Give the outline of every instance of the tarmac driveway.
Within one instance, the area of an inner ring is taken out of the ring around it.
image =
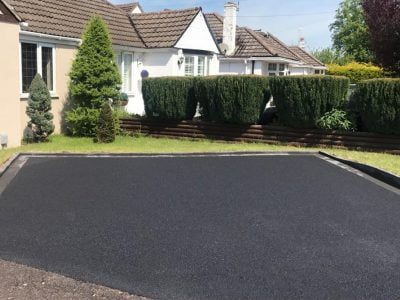
[[[158,299],[255,299],[278,298],[396,298],[400,293],[400,192],[374,182],[326,161],[317,155],[298,155],[197,155],[118,157],[87,157],[73,156],[20,158],[0,179],[0,183],[10,181],[0,196],[0,259],[15,262],[73,278],[110,287],[137,295]]]

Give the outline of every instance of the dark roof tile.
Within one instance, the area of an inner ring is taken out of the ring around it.
[[[308,65],[311,65],[317,67],[325,67],[325,65],[315,57],[301,48],[297,46],[290,46],[289,48],[304,62]]]

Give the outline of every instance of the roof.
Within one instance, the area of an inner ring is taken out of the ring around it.
[[[184,33],[197,15],[201,12],[201,8],[193,8],[190,9],[167,11],[135,14],[131,16],[132,21],[137,31],[143,40],[144,43],[147,48],[169,48],[174,47]]]
[[[22,21],[22,19],[20,17],[8,3],[2,0],[0,0],[0,21],[5,22],[11,22],[13,23]]]
[[[282,42],[271,34],[255,31],[246,27],[237,27],[237,47],[235,52],[231,57],[281,57],[294,60],[299,60],[299,57],[294,53]],[[222,41],[223,35],[223,17],[215,13],[208,13],[206,16],[208,22],[216,38]]]
[[[65,0],[61,1],[47,0],[6,0],[13,7],[16,12],[29,26],[23,30],[27,31],[73,38],[80,38],[84,28],[89,19],[94,15],[100,15],[108,25],[113,42],[116,45],[144,48],[144,44],[138,34],[134,29],[128,15],[122,10],[110,3],[104,0]]]
[[[325,65],[315,57],[298,46],[290,46],[289,48],[303,61],[307,64],[310,65],[317,67],[325,67]]]
[[[141,6],[138,2],[133,2],[131,3],[121,4],[115,5],[124,11],[128,14],[129,14],[134,10],[137,8],[139,8],[142,12],[143,10]]]

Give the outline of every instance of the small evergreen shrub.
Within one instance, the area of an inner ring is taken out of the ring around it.
[[[360,82],[353,94],[352,93],[351,104],[352,109],[359,113],[361,120],[362,130],[386,134],[393,134],[400,135],[400,79],[374,79]]]
[[[54,132],[53,115],[51,112],[51,96],[48,89],[46,84],[38,73],[34,78],[31,84],[29,89],[29,93],[28,104],[26,109],[26,113],[30,119],[28,126],[29,130],[31,130],[32,138],[30,139],[34,142],[42,142],[47,141],[49,136]]]
[[[222,122],[238,124],[254,124],[259,122],[268,102],[270,98],[270,94],[268,78],[260,76],[255,76],[246,75],[242,76],[218,76],[200,77],[195,79],[195,94],[200,104],[202,119],[208,121]]]
[[[116,120],[115,120],[113,111],[110,104],[106,102],[107,103],[104,103],[101,109],[96,128],[96,133],[95,142],[104,143],[111,143],[115,141],[116,133],[117,129],[116,128]]]
[[[324,114],[335,108],[340,108],[344,106],[349,88],[349,79],[344,77],[330,76],[288,76],[286,77],[273,77],[269,79],[272,95],[279,114],[280,122],[287,126],[303,128],[315,128],[317,120],[321,118]]]
[[[331,130],[350,131],[354,131],[355,127],[354,123],[351,119],[347,112],[343,111],[344,110],[333,109],[333,110],[327,113],[321,118],[318,120],[316,124],[318,128],[326,130]]]
[[[379,67],[369,64],[352,62],[342,66],[341,65],[333,64],[328,65],[327,75],[344,76],[349,78],[352,83],[357,83],[363,80],[379,78],[385,77],[387,75],[385,71]]]
[[[96,133],[96,125],[100,114],[100,110],[92,108],[79,107],[69,111],[66,115],[65,120],[66,130],[68,135],[86,137],[94,137]]]
[[[197,105],[197,101],[194,95],[193,86],[194,78],[190,77],[162,77],[160,78],[148,78],[143,81],[142,89],[145,107],[146,115],[151,118],[156,118],[168,120],[192,120],[195,114]]]

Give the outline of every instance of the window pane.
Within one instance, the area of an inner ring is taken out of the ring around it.
[[[285,65],[284,64],[280,64],[279,67],[279,71],[284,71],[285,69]]]
[[[37,45],[35,44],[22,43],[21,45],[22,67],[22,89],[24,93],[28,93],[29,87],[34,77],[37,73]]]
[[[279,72],[279,76],[285,76],[285,73],[283,72]]]
[[[201,56],[199,56],[198,59],[198,75],[200,76],[204,76],[205,74],[205,57]]]
[[[276,71],[277,69],[277,64],[275,63],[270,63],[269,65],[269,69],[267,70],[272,71]]]
[[[49,90],[52,91],[53,89],[53,49],[48,47],[42,47],[42,77],[45,82],[46,83]]]
[[[185,76],[194,76],[194,57],[192,56],[186,56],[185,59]]]
[[[124,75],[123,73],[124,81],[124,88],[125,92],[131,92],[132,90],[132,63],[133,57],[132,59],[132,54],[124,54]]]
[[[269,73],[269,76],[276,76],[276,73]]]

